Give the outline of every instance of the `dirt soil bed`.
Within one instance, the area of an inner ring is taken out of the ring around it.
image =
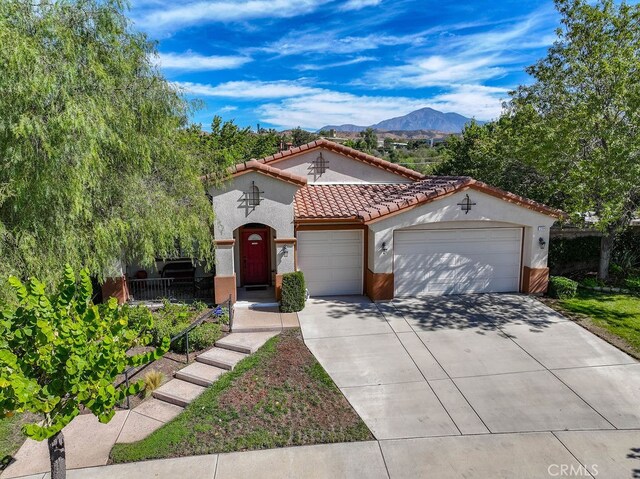
[[[233,371],[224,375],[178,417],[138,443],[117,445],[112,451],[112,461],[125,462],[156,458],[173,457],[310,444],[366,440],[373,439],[371,433],[324,370],[303,343],[299,330],[292,330],[275,337],[256,353],[240,362]]]

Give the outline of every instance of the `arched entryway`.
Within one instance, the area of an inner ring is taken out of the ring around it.
[[[273,238],[274,234],[273,229],[266,225],[257,223],[250,223],[237,229],[237,262],[238,286],[270,286],[273,282],[274,267],[273,262]]]

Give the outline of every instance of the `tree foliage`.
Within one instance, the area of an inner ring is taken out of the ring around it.
[[[299,127],[297,127],[291,131],[290,137],[284,139],[286,140],[290,139],[290,140],[294,147],[297,147],[311,142],[319,138],[319,135],[305,130]]]
[[[556,6],[562,17],[558,37],[546,56],[526,71],[535,79],[531,85],[520,87],[513,95],[507,114],[513,118],[522,117],[529,120],[521,133],[529,148],[523,150],[525,160],[549,178],[553,187],[564,194],[564,207],[576,220],[591,219],[604,234],[599,276],[607,277],[611,251],[615,236],[624,231],[640,209],[640,69],[640,6],[606,0],[591,4],[583,0],[556,0]]]
[[[274,130],[261,128],[255,133],[248,127],[242,128],[235,124],[233,120],[223,121],[222,117],[215,115],[212,121],[210,132],[203,131],[201,125],[192,125],[184,131],[184,142],[194,156],[198,157],[202,169],[201,173],[214,182],[224,179],[228,167],[255,158],[262,158],[273,154],[277,152],[283,140],[280,134]]]
[[[447,140],[443,153],[444,159],[436,168],[434,173],[440,175],[470,176],[476,179],[517,194],[558,207],[562,206],[562,198],[559,192],[550,187],[549,181],[533,167],[522,161],[520,153],[524,147],[519,134],[520,126],[516,120],[507,117],[503,117],[498,120],[480,125],[474,121],[465,126],[461,135],[451,135]]]
[[[210,227],[214,216],[199,175],[203,167],[181,139],[190,106],[155,68],[156,46],[143,35],[132,30],[120,0],[78,0],[31,2],[4,0],[0,4],[0,167],[0,278],[36,276],[49,286],[60,280],[60,263],[69,262],[75,270],[85,266],[92,275],[104,277],[118,260],[151,265],[156,257],[172,257],[180,247],[184,253],[210,261],[212,253]]]
[[[82,271],[78,283],[71,267],[64,268],[63,281],[53,294],[47,294],[44,284],[33,278],[24,285],[16,276],[9,279],[19,301],[17,306],[4,305],[0,315],[0,411],[3,417],[11,413],[28,411],[43,416],[44,422],[25,425],[23,429],[26,435],[37,440],[50,439],[79,414],[81,406],[89,410],[105,423],[113,417],[116,404],[128,395],[139,393],[143,382],[126,387],[114,388],[114,380],[127,368],[145,363],[164,354],[169,347],[169,339],[165,339],[161,347],[151,352],[132,356],[127,355],[127,351],[136,346],[149,344],[151,337],[148,333],[154,323],[151,314],[137,315],[135,321],[129,319],[126,308],[120,308],[113,297],[108,303],[97,306],[91,303],[91,281],[87,271]]]

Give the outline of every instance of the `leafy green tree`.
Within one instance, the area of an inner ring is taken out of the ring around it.
[[[525,160],[548,179],[551,187],[562,193],[564,206],[577,222],[591,217],[602,234],[599,276],[607,279],[613,243],[616,236],[627,229],[631,220],[640,208],[640,6],[606,0],[591,3],[584,0],[556,0],[556,6],[562,18],[557,40],[549,50],[547,56],[526,70],[535,79],[531,85],[522,86],[513,94],[508,113],[511,118],[521,118],[519,134],[523,144],[519,151]]]
[[[517,120],[507,117],[503,117],[496,121],[480,125],[473,120],[463,128],[462,135],[452,135],[447,138],[446,146],[442,149],[429,148],[429,151],[436,155],[442,153],[444,160],[436,166],[434,173],[440,175],[469,176],[497,187],[552,205],[561,206],[561,198],[550,186],[549,181],[534,168],[521,160],[520,126]]]
[[[164,339],[161,347],[153,351],[133,356],[126,354],[132,347],[148,345],[152,338],[148,333],[153,323],[152,314],[136,315],[135,320],[129,318],[126,307],[119,308],[115,299],[110,299],[108,303],[97,306],[91,303],[92,290],[90,277],[86,270],[81,271],[78,283],[71,267],[67,266],[64,270],[62,282],[53,294],[46,293],[44,284],[34,279],[25,284],[15,277],[8,279],[19,301],[18,305],[10,306],[5,304],[0,312],[0,411],[2,417],[27,411],[43,417],[43,422],[23,425],[24,434],[36,440],[48,440],[52,479],[65,478],[65,458],[63,429],[84,408],[92,412],[101,422],[106,423],[114,416],[116,404],[128,395],[139,393],[143,386],[143,380],[128,387],[114,388],[115,380],[126,368],[143,364],[164,354],[169,348],[169,338]]]
[[[363,141],[365,149],[371,151],[376,149],[378,144],[378,139],[374,129],[368,126],[364,131],[360,132],[360,136]]]
[[[305,130],[299,127],[297,127],[291,131],[290,137],[294,147],[297,147],[311,142],[319,138],[319,135]]]
[[[206,176],[212,182],[220,181],[226,177],[226,172],[228,167],[253,158],[262,158],[276,153],[282,141],[281,136],[275,130],[259,128],[257,133],[248,128],[242,128],[235,124],[233,120],[223,121],[222,117],[215,115],[212,121],[210,133],[203,131],[200,125],[191,125],[184,132],[184,138],[185,146],[190,150],[192,155],[198,158],[201,166],[201,174]]]
[[[23,279],[33,275],[49,286],[60,281],[60,264],[69,263],[77,270],[85,265],[91,274],[103,278],[116,262],[137,262],[151,266],[157,257],[174,256],[180,248],[188,255],[211,261],[213,212],[199,177],[203,166],[185,145],[182,132],[191,107],[155,67],[156,45],[132,29],[119,0],[82,0],[26,2],[22,0],[1,0],[0,9],[0,151],[0,279],[13,274]],[[11,291],[3,286],[0,298]]]

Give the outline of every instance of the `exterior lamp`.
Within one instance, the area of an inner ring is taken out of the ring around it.
[[[546,245],[546,242],[543,237],[540,237],[538,241],[540,248],[540,249],[544,249]]]
[[[472,207],[476,205],[476,203],[471,200],[468,194],[466,194],[464,199],[459,203],[457,205],[461,207],[461,210],[465,212],[465,216],[470,211],[471,211]]]
[[[387,252],[388,250],[386,242],[383,242],[381,246],[381,250],[383,254]]]
[[[288,249],[287,245],[283,245],[281,252],[283,257],[288,257]]]

